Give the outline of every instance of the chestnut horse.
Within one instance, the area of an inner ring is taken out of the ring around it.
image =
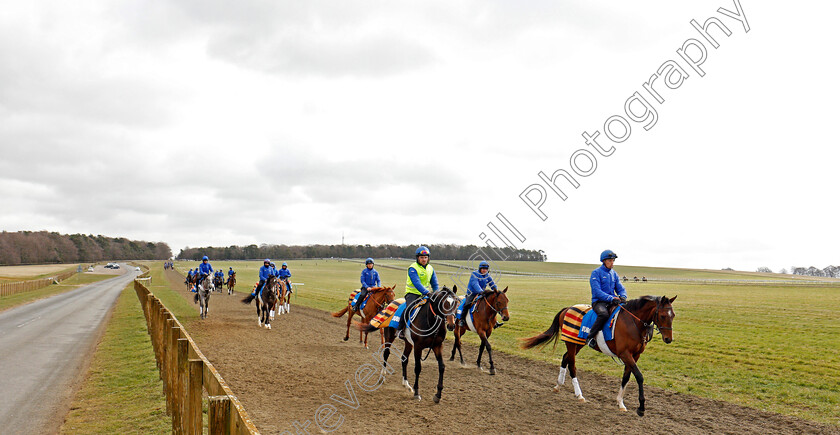
[[[464,362],[461,350],[461,336],[466,332],[472,330],[478,334],[481,341],[476,366],[480,371],[482,354],[486,346],[490,365],[489,375],[495,375],[495,370],[489,338],[493,331],[496,323],[496,315],[501,313],[503,321],[509,321],[508,302],[506,295],[507,287],[502,291],[497,291],[487,290],[483,292],[482,298],[473,303],[477,304],[472,321],[473,330],[468,327],[457,325],[454,330],[455,340],[451,356],[449,361],[454,361],[456,349],[459,355],[460,361],[463,367]],[[467,316],[470,314],[466,310],[461,316]]]
[[[645,411],[645,402],[643,386],[643,376],[636,363],[645,349],[647,343],[652,339],[654,327],[658,329],[665,343],[669,344],[673,340],[672,323],[675,316],[672,305],[677,296],[669,299],[665,297],[645,296],[638,299],[633,299],[622,305],[615,324],[614,340],[606,343],[610,353],[621,359],[625,367],[617,399],[620,411],[627,411],[622,398],[631,373],[635,376],[639,389],[639,406],[636,411],[639,416],[643,416]],[[566,341],[566,352],[563,357],[555,391],[560,391],[560,385],[564,385],[567,366],[570,373],[576,396],[581,402],[585,402],[576,375],[575,356],[584,345]],[[552,324],[544,333],[523,340],[522,347],[528,349],[554,340],[555,344],[568,308],[562,310],[556,315]],[[599,332],[599,342],[603,333]]]
[[[433,292],[426,296],[427,302],[420,307],[411,321],[410,327],[404,331],[405,348],[402,357],[402,366],[403,384],[409,391],[414,393],[414,400],[421,400],[418,388],[419,376],[421,372],[421,351],[428,348],[434,352],[438,364],[439,376],[437,392],[432,400],[436,403],[440,403],[443,386],[443,379],[445,367],[442,354],[442,344],[445,339],[447,330],[454,330],[455,322],[455,316],[459,303],[458,298],[454,295],[457,291],[457,285],[451,290],[444,285],[439,291]],[[387,361],[390,354],[390,348],[397,335],[397,329],[385,326],[384,330],[386,343],[384,344],[382,376],[388,371]],[[415,373],[414,387],[412,388],[407,379],[407,368],[409,356],[414,349]],[[371,332],[378,329],[368,324],[357,325],[362,331]],[[407,308],[403,315],[406,319],[410,314]]]
[[[228,295],[229,295],[233,294],[235,285],[236,285],[236,276],[235,271],[229,278],[227,282]]]
[[[397,285],[390,287],[373,287],[369,292],[369,300],[363,311],[351,309],[352,300],[349,300],[346,307],[340,311],[331,315],[338,318],[349,312],[347,323],[347,328],[345,336],[343,340],[346,341],[349,339],[349,332],[353,316],[358,313],[362,319],[361,323],[369,323],[377,313],[395,298],[394,289]],[[363,343],[365,349],[368,349],[368,333],[360,330],[360,343]],[[380,329],[381,345],[385,343],[384,333]],[[357,306],[361,306],[363,301],[358,301]]]

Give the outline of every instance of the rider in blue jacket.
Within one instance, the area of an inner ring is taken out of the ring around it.
[[[271,267],[271,263],[270,259],[266,258],[263,265],[259,270],[259,282],[257,286],[252,294],[253,295],[258,297],[260,295],[261,291],[269,277],[273,274]]]
[[[228,285],[232,276],[235,275],[235,271],[230,267],[228,272],[227,273],[228,277],[226,283],[224,284]]]
[[[202,263],[198,266],[198,272],[199,276],[196,282],[197,286],[201,284],[205,278],[207,278],[212,271],[213,273],[213,268],[209,262],[209,258],[205,255],[202,259]]]
[[[286,262],[281,263],[281,269],[278,270],[278,278],[282,281],[280,282],[285,282],[287,286],[287,290],[291,290],[291,282],[290,284],[291,273],[288,267]]]
[[[369,290],[374,287],[379,287],[381,284],[378,272],[374,268],[374,260],[371,258],[367,258],[365,262],[366,267],[362,270],[360,279],[362,286],[362,288],[352,307],[355,311],[357,305],[361,303],[367,295]]]
[[[587,344],[594,348],[596,335],[601,329],[609,316],[610,308],[612,304],[626,301],[627,297],[626,291],[613,267],[617,254],[610,250],[606,250],[602,252],[600,257],[602,265],[593,271],[590,278],[590,284],[592,296],[592,309],[596,312],[597,317],[588,335]]]
[[[466,326],[466,317],[461,313],[468,313],[470,306],[478,295],[484,292],[485,288],[489,286],[493,291],[498,289],[492,277],[489,273],[490,268],[489,263],[485,261],[481,261],[478,267],[478,271],[472,271],[467,287],[465,301],[462,306],[457,312],[457,316],[461,323],[461,326]]]

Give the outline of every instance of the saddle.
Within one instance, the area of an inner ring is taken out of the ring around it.
[[[367,302],[370,298],[374,292],[373,290],[369,291],[366,296],[364,300],[359,303],[357,301],[358,297],[361,292],[360,290],[356,290],[352,292],[348,301],[350,303],[354,306],[356,306],[357,310],[362,311],[365,307]]]
[[[403,316],[406,306],[404,298],[401,298],[402,302],[392,318],[388,326],[399,329],[400,318]],[[406,327],[408,327],[410,318],[418,312],[419,308],[428,302],[428,299],[422,298],[423,299],[418,299],[413,309],[408,318],[406,318]]]
[[[590,308],[583,317],[580,326],[578,337],[579,338],[586,340],[588,337],[590,329],[593,325],[597,317],[597,313]],[[609,315],[608,320],[602,329],[605,341],[611,341],[613,338],[614,329],[618,313],[621,309],[620,306],[616,306],[614,310]]]
[[[381,328],[386,326],[390,326],[390,323],[393,317],[398,310],[400,306],[404,305],[405,299],[403,298],[399,298],[392,301],[385,307],[371,320],[370,324],[376,328]]]

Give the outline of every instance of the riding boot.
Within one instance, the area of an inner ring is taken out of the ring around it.
[[[587,344],[594,349],[596,348],[596,339],[598,333],[602,328],[607,319],[606,315],[605,317],[598,317],[594,323],[588,335]]]
[[[470,306],[470,304],[465,304],[465,305],[461,314],[460,322],[460,326],[463,327],[467,327],[467,324],[466,319],[469,314]]]

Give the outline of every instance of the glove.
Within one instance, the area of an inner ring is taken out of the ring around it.
[[[619,296],[620,301],[621,303],[625,303],[627,300],[628,299],[624,296]]]

